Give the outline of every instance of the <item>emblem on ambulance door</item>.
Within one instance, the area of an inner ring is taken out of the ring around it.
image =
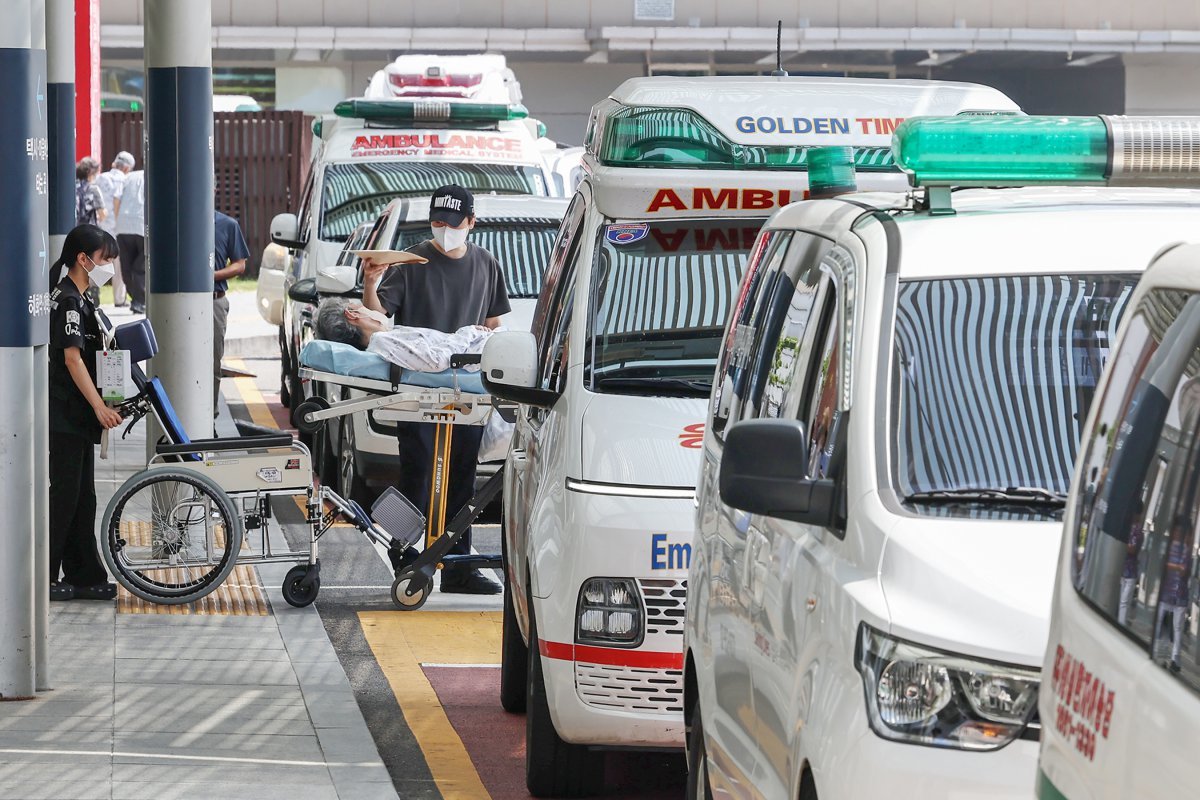
[[[629,245],[640,241],[648,235],[649,225],[645,223],[627,223],[625,224],[611,224],[606,227],[606,238],[608,242],[617,245]]]

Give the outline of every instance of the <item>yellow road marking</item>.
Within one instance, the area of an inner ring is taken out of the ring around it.
[[[358,616],[366,639],[398,702],[408,724],[419,744],[444,800],[484,800],[490,798],[466,749],[450,722],[422,668],[421,664],[499,664],[502,620],[500,612],[391,612],[360,612]]]
[[[244,377],[230,379],[236,391],[255,424],[266,427],[278,429],[278,425],[269,410],[266,402],[256,384],[254,378]],[[242,359],[231,359],[229,363],[235,369],[246,371],[246,365]]]

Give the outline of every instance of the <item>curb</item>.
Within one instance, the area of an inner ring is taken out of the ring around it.
[[[278,340],[275,334],[262,335],[240,338],[226,338],[224,357],[278,358],[280,354]]]

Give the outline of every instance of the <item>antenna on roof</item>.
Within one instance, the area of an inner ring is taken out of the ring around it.
[[[776,69],[770,73],[772,77],[788,77],[789,75],[787,71],[783,69],[782,62],[782,51],[781,47],[782,27],[782,20],[777,20],[777,48],[776,48],[777,62]]]

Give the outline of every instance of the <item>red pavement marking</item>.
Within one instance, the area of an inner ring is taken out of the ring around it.
[[[499,705],[499,669],[470,667],[422,667],[448,718],[466,748],[484,784],[493,800],[524,800],[529,797],[524,782],[525,745],[524,740],[525,718],[521,715],[507,713]],[[633,800],[675,800],[684,795],[686,776],[682,754],[676,756],[645,753],[610,753],[607,757],[605,790],[597,796]]]

